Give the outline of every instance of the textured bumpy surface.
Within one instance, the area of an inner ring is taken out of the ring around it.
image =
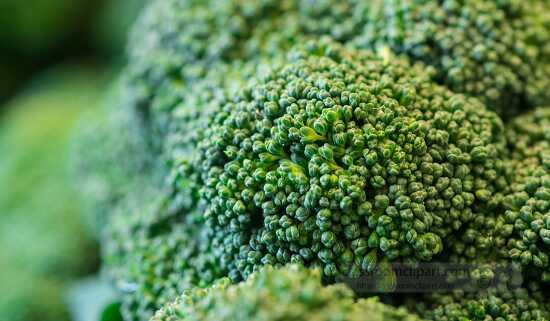
[[[509,256],[534,273],[545,281],[550,281],[550,265],[549,261],[550,253],[550,107],[541,107],[528,114],[516,118],[508,129],[508,139],[513,157],[514,178],[510,193],[507,198],[507,208],[503,219],[514,227],[512,236],[508,242]]]
[[[357,276],[386,261],[418,261],[443,260],[466,262],[513,258],[531,267],[537,279],[541,275],[547,228],[539,224],[546,212],[544,179],[538,179],[538,189],[523,181],[545,169],[540,147],[522,147],[543,144],[540,115],[534,128],[518,120],[517,130],[505,133],[504,124],[497,114],[508,116],[546,101],[549,29],[542,1],[482,0],[413,1],[181,0],[151,1],[134,29],[129,46],[129,63],[124,74],[124,92],[117,104],[120,116],[108,130],[89,141],[117,139],[111,146],[84,161],[82,181],[92,181],[92,203],[99,201],[107,223],[102,236],[105,266],[122,293],[124,319],[147,320],[159,308],[193,286],[207,287],[221,276],[238,282],[266,264],[298,263],[319,269],[326,281],[338,276]],[[111,167],[98,156],[105,153],[119,165]],[[527,203],[535,212],[533,220],[524,214]],[[539,137],[536,143],[521,137]]]
[[[381,303],[375,298],[355,300],[352,291],[340,284],[325,287],[321,285],[321,273],[317,270],[309,270],[300,265],[292,265],[284,268],[274,269],[268,266],[251,275],[247,281],[231,286],[229,279],[222,279],[209,289],[194,289],[186,292],[176,300],[157,312],[151,321],[197,321],[216,320],[225,321],[240,320],[244,321],[253,320],[312,320],[327,321],[331,320],[352,321],[356,320],[383,321],[414,321],[420,319],[402,308],[398,309]]]
[[[245,277],[260,264],[302,263],[321,266],[326,276],[346,275],[355,276],[370,270],[382,259],[429,260],[443,250],[441,239],[477,214],[476,210],[487,204],[499,183],[500,158],[504,146],[501,120],[478,102],[453,93],[432,83],[421,68],[393,58],[390,63],[362,51],[347,50],[334,43],[311,45],[297,54],[288,65],[269,74],[220,106],[208,126],[204,140],[200,144],[202,156],[200,169],[205,186],[201,193],[208,207],[205,214],[215,237],[213,247],[219,250],[220,262],[234,280]]]
[[[285,0],[281,1],[267,0],[252,2],[236,0],[217,1],[211,4],[207,1],[171,0],[152,5],[143,18],[132,42],[132,69],[140,83],[144,94],[156,96],[158,86],[170,81],[200,78],[208,68],[219,61],[230,62],[239,59],[256,59],[262,55],[271,55],[275,52],[316,36],[326,35],[340,42],[371,48],[389,47],[395,52],[405,54],[415,61],[421,61],[437,68],[436,81],[448,86],[454,91],[479,97],[490,107],[504,115],[516,114],[519,109],[548,102],[550,97],[546,89],[550,84],[547,76],[550,71],[550,16],[545,1],[493,0],[397,1],[360,1],[356,0],[334,1],[326,0],[311,4],[307,1]],[[143,30],[155,31],[144,37]]]
[[[415,61],[421,61],[434,67],[437,71],[436,79],[456,92],[466,93],[481,98],[487,105],[503,115],[514,114],[527,107],[549,102],[550,44],[550,14],[548,2],[535,0],[444,0],[440,1],[422,0],[389,0],[379,6],[372,5],[373,22],[365,25],[365,29],[356,41],[360,46],[388,46],[396,52],[405,54]]]
[[[550,319],[550,308],[547,302],[544,302],[544,296],[529,294],[525,289],[507,290],[502,290],[492,289],[488,292],[433,296],[431,305],[417,302],[411,303],[411,308],[421,316],[428,320],[439,321],[482,321],[493,320],[546,321]]]

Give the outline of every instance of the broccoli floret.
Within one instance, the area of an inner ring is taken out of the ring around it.
[[[371,22],[367,24],[355,43],[361,46],[389,46],[393,51],[407,55],[416,61],[421,61],[436,68],[438,73],[436,79],[456,92],[465,93],[481,98],[487,105],[503,115],[515,114],[528,107],[532,107],[549,101],[550,97],[547,89],[550,85],[548,75],[550,71],[550,18],[548,5],[545,1],[517,0],[449,0],[439,1],[421,0],[393,1],[383,1],[377,8],[373,5]]]
[[[432,83],[426,70],[393,57],[386,60],[361,51],[347,50],[335,43],[310,44],[308,49],[298,53],[286,67],[276,70],[219,106],[219,111],[214,113],[200,147],[202,155],[200,168],[204,185],[202,193],[207,208],[205,214],[214,237],[213,242],[221,263],[234,281],[245,277],[262,264],[302,263],[321,267],[325,276],[347,275],[356,276],[373,268],[378,260],[391,259],[429,260],[443,250],[442,237],[473,218],[476,207],[482,207],[490,200],[500,169],[504,144],[501,120],[476,100],[457,95]]]
[[[422,317],[428,320],[439,321],[475,321],[498,320],[539,321],[546,321],[550,319],[550,305],[540,297],[530,294],[526,289],[503,290],[492,289],[479,293],[456,293],[448,295],[432,295],[428,304],[415,302],[411,302],[412,311],[416,312]]]
[[[131,242],[118,253],[110,249],[109,258],[117,257],[121,261],[116,264],[109,262],[112,268],[119,265],[117,279],[119,287],[124,291],[122,311],[125,320],[148,320],[154,312],[163,305],[171,301],[180,293],[195,286],[200,286],[204,287],[212,284],[217,279],[225,275],[221,272],[215,261],[203,230],[192,220],[197,218],[192,214],[187,213],[187,222],[158,221],[147,225],[148,228],[142,228],[139,236],[135,236],[131,239],[125,238],[126,242]],[[165,231],[154,231],[158,228],[167,230]],[[199,222],[203,221],[198,217]]]
[[[550,252],[550,107],[541,107],[530,113],[516,118],[508,127],[507,135],[512,156],[511,164],[514,172],[513,181],[506,199],[506,210],[503,216],[506,223],[513,226],[513,233],[507,243],[508,255],[523,266],[540,277],[544,281],[550,281],[550,264],[549,260]]]
[[[421,320],[403,308],[397,309],[379,302],[377,298],[355,300],[352,291],[342,284],[323,287],[321,283],[321,273],[317,270],[310,270],[298,265],[292,265],[284,268],[276,269],[269,266],[264,267],[255,273],[245,282],[233,286],[227,278],[219,281],[209,289],[195,289],[187,291],[173,302],[166,305],[153,316],[152,321],[205,320],[320,320],[364,320],[368,315],[368,320],[377,321],[390,321]]]
[[[84,115],[73,143],[73,175],[76,179],[89,220],[102,244],[103,261],[118,289],[122,291],[124,304],[122,310],[126,320],[148,320],[160,305],[171,300],[184,289],[200,284],[192,273],[202,273],[201,280],[209,280],[205,266],[199,263],[201,257],[208,251],[195,240],[195,215],[187,212],[195,205],[195,200],[184,200],[184,195],[195,195],[194,188],[179,181],[181,194],[174,198],[175,180],[179,175],[176,170],[173,177],[157,158],[159,151],[149,132],[150,128],[146,121],[146,115],[135,108],[133,97],[124,84],[117,83],[108,98],[109,108]],[[192,177],[185,177],[186,182],[193,182]],[[182,218],[185,222],[175,220]],[[165,179],[171,183],[165,184]],[[186,124],[194,123],[189,120]]]
[[[505,170],[499,180],[500,192],[493,195],[490,208],[444,240],[448,255],[452,261],[485,263],[507,259],[511,259],[523,267],[524,277],[546,280],[550,277],[548,257],[550,253],[549,244],[545,237],[547,228],[546,221],[550,208],[548,195],[550,154],[550,108],[540,107],[531,112],[515,118],[507,125],[506,132],[508,147]]]
[[[535,157],[543,155],[548,149],[550,142],[550,107],[539,107],[531,112],[518,117],[511,121],[507,126],[507,137],[509,148],[512,153],[512,158],[516,160],[523,160],[530,157]]]
[[[484,263],[503,260],[507,255],[506,244],[512,233],[513,225],[507,223],[502,216],[502,206],[486,210],[477,213],[472,220],[468,222],[460,229],[454,232],[444,239],[445,255],[441,259],[448,260],[459,263],[469,263],[476,262],[482,264]]]
[[[218,1],[168,0],[152,2],[136,25],[130,39],[130,56],[127,74],[138,95],[149,104],[153,104],[157,100],[167,101],[166,91],[158,88],[177,86],[181,89],[201,78],[210,71],[218,68],[219,63],[234,63],[238,61],[250,61],[265,57],[273,56],[308,38],[327,35],[341,42],[350,41],[360,30],[365,23],[367,2],[363,1],[336,1],[330,0],[316,1],[314,6],[308,1],[294,1],[265,0],[257,1],[229,0]],[[174,99],[169,107],[176,107],[178,100]],[[176,93],[171,93],[168,97],[174,97]]]
[[[147,113],[132,109],[131,100],[124,100],[121,111],[123,118],[116,118],[114,125],[124,119],[143,122],[142,129],[136,137],[121,142],[120,126],[103,127],[106,137],[121,143],[122,148],[91,151],[95,156],[110,155],[106,162],[99,162],[83,153],[80,158],[89,166],[82,166],[85,176],[100,177],[113,192],[105,195],[118,196],[114,202],[100,202],[107,206],[99,206],[96,212],[107,214],[107,225],[103,230],[103,259],[111,275],[123,291],[123,312],[126,320],[147,320],[163,304],[185,289],[198,285],[205,286],[210,284],[217,278],[223,276],[210,253],[209,242],[205,241],[204,219],[201,211],[196,208],[199,201],[200,176],[194,165],[197,154],[194,150],[203,133],[203,127],[209,113],[209,105],[226,87],[219,74],[212,75],[190,85],[193,95],[184,96],[172,113],[155,104],[155,119],[147,124]],[[242,72],[236,73],[236,68],[220,65],[226,73],[222,74],[233,82],[238,82]],[[141,166],[135,168],[129,160],[138,159],[141,152],[154,156]],[[168,98],[170,92],[177,96],[179,90],[175,87],[166,92]],[[108,162],[119,159],[119,166],[114,166]],[[137,125],[130,120],[129,127]],[[142,144],[133,146],[134,141]],[[123,156],[129,151],[131,156]],[[95,137],[99,141],[105,138]]]

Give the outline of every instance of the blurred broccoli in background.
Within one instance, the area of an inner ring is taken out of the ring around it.
[[[69,138],[76,121],[83,111],[93,108],[97,103],[104,80],[98,72],[81,67],[70,66],[53,70],[35,80],[33,85],[9,103],[9,111],[0,123],[0,191],[0,256],[0,284],[3,289],[0,298],[0,319],[16,321],[51,320],[68,320],[67,313],[64,309],[63,294],[65,285],[73,278],[93,271],[97,265],[97,249],[82,224],[79,204],[75,200],[76,195],[68,182],[67,157]]]
[[[40,278],[26,271],[18,271],[12,267],[7,268],[3,264],[0,268],[0,282],[3,295],[0,299],[0,317],[2,320],[25,321],[37,321],[45,320],[58,321],[69,320],[69,315],[64,306],[63,297],[63,286],[59,285],[56,281]]]
[[[103,279],[87,276],[98,271],[98,250],[93,227],[82,213],[82,204],[76,200],[77,194],[68,178],[70,169],[68,153],[71,148],[69,141],[72,132],[80,132],[78,119],[86,113],[100,124],[106,117],[100,107],[104,99],[102,90],[122,56],[128,26],[133,22],[145,0],[35,0],[31,1],[5,0],[0,2],[0,113],[0,139],[0,230],[0,287],[3,293],[0,297],[0,320],[25,321],[60,321],[73,319],[82,320],[81,315],[95,309],[97,314],[110,297],[97,298],[98,293],[90,294],[82,305],[75,293],[84,281],[77,281],[84,275],[90,280]],[[95,160],[114,161],[118,159],[103,159],[97,152]]]
[[[145,0],[35,0],[31,1],[9,0],[3,0],[0,4],[0,59],[0,101],[4,101],[16,92],[18,87],[32,76],[37,71],[62,60],[108,60],[121,57],[126,39],[127,30],[137,15]]]
[[[109,210],[118,204],[130,190],[140,185],[142,190],[148,190],[143,177],[149,177],[151,162],[147,144],[143,144],[145,138],[140,127],[139,115],[129,112],[127,99],[131,99],[125,94],[124,86],[118,81],[114,89],[106,95],[106,104],[87,112],[82,116],[71,147],[72,151],[70,168],[72,172],[74,186],[80,191],[79,196],[84,208],[87,225],[98,239],[99,233],[106,223]],[[113,136],[114,131],[119,134]],[[96,148],[87,148],[94,145]]]

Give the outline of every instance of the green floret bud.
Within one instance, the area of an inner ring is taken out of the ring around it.
[[[530,292],[525,289],[500,290],[494,289],[488,289],[490,290],[473,293],[431,294],[428,299],[419,304],[411,303],[411,309],[427,320],[438,321],[445,321],[454,320],[458,321],[513,320],[519,320],[546,321],[550,319],[550,306],[541,298],[539,294]]]
[[[353,292],[342,284],[338,284],[325,287],[321,285],[321,273],[317,270],[310,270],[298,265],[291,265],[283,268],[275,269],[270,266],[264,267],[250,275],[247,281],[232,285],[229,279],[222,279],[208,289],[194,289],[186,291],[173,302],[167,304],[155,314],[151,321],[224,320],[266,320],[328,320],[356,321],[365,320],[366,315],[370,321],[413,321],[421,319],[403,308],[396,308],[382,303],[375,297],[367,299],[354,299]]]
[[[303,249],[311,249],[316,255],[301,260],[307,265],[320,265],[329,277],[367,271],[373,260],[366,257],[368,252],[381,258],[429,261],[443,250],[443,238],[471,219],[472,206],[480,207],[489,206],[490,195],[496,191],[495,182],[501,169],[496,165],[505,148],[500,119],[476,100],[457,95],[433,83],[425,69],[397,58],[390,62],[366,52],[344,48],[334,42],[324,41],[317,44],[312,43],[297,51],[286,65],[271,72],[244,89],[250,95],[238,94],[216,108],[225,113],[223,118],[211,117],[203,139],[200,143],[202,180],[209,183],[200,191],[210,215],[207,223],[214,236],[213,245],[225,258],[223,268],[244,278],[262,263],[245,259],[251,251],[276,257],[278,264],[286,264]],[[245,186],[253,193],[262,193],[262,200],[246,207],[245,213],[234,209]],[[275,139],[279,149],[277,156],[248,148],[242,143],[253,139],[252,145],[274,143]],[[273,115],[266,106],[280,101],[293,102]],[[365,239],[371,251],[353,251],[353,244]],[[298,240],[287,237],[286,226],[295,226],[299,234]],[[318,133],[313,124],[320,122],[332,123]],[[240,242],[228,244],[225,240],[237,237]],[[238,149],[234,154],[222,153],[226,149]],[[255,179],[261,171],[266,180]],[[481,188],[486,198],[476,196]],[[266,242],[265,234],[276,236]],[[242,113],[256,116],[244,119]],[[343,258],[344,251],[353,257]],[[304,209],[298,217],[297,208]],[[401,99],[405,91],[408,99]]]
[[[550,83],[548,76],[550,69],[550,18],[547,13],[549,9],[548,3],[544,1],[528,0],[524,1],[508,0],[499,1],[487,0],[446,0],[442,1],[420,0],[373,1],[369,11],[370,19],[354,42],[360,46],[372,48],[387,48],[433,67],[437,81],[448,86],[452,91],[468,94],[479,98],[488,106],[504,116],[516,114],[526,108],[548,103],[550,98],[548,90]]]
[[[510,189],[505,198],[506,211],[503,216],[507,224],[513,227],[507,245],[508,257],[522,264],[529,274],[534,274],[543,280],[550,269],[549,257],[550,253],[550,245],[548,223],[550,219],[550,165],[547,161],[550,150],[550,107],[540,107],[532,112],[517,118],[508,126],[509,147],[512,156],[510,162],[514,175]]]

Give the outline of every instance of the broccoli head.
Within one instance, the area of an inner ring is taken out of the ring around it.
[[[354,300],[352,291],[341,284],[323,287],[321,283],[321,273],[317,270],[310,270],[298,265],[292,265],[278,269],[267,266],[252,274],[246,282],[232,285],[229,279],[222,279],[213,286],[207,289],[193,289],[185,292],[173,302],[166,305],[151,319],[152,321],[231,320],[343,320],[347,321],[368,319],[374,321],[412,321],[420,319],[403,308],[395,308],[381,303],[375,298]]]
[[[467,260],[482,256],[507,256],[514,226],[501,215],[509,193],[512,169],[506,157],[506,137],[501,119],[490,108],[504,115],[546,100],[542,75],[548,70],[547,23],[535,1],[406,1],[320,1],[272,0],[251,1],[233,0],[170,0],[150,2],[134,29],[129,43],[130,59],[124,75],[127,96],[122,113],[132,113],[129,122],[140,127],[138,148],[111,158],[127,160],[143,152],[150,158],[145,167],[119,176],[125,188],[118,190],[116,182],[105,180],[112,187],[103,242],[105,264],[123,294],[125,320],[144,320],[187,288],[208,286],[218,278],[228,276],[233,282],[244,279],[263,266],[296,263],[318,268],[328,281],[338,276],[358,276],[386,260],[427,261],[437,258]],[[356,46],[383,49],[377,54],[364,52]],[[105,164],[92,157],[88,168]],[[373,20],[381,18],[388,23],[384,27]],[[392,50],[409,57],[394,57]],[[109,129],[109,135],[117,136],[117,129]],[[327,35],[332,41],[318,40]]]
[[[213,235],[213,244],[222,265],[234,281],[245,277],[262,264],[302,263],[321,267],[325,276],[347,275],[356,276],[373,268],[378,260],[391,259],[429,260],[442,251],[442,238],[472,218],[477,210],[487,205],[498,186],[502,164],[499,159],[504,147],[501,120],[476,100],[457,95],[431,82],[428,71],[394,57],[381,58],[362,51],[348,50],[331,41],[307,45],[305,50],[296,52],[287,66],[275,70],[219,105],[219,111],[213,114],[203,139],[199,144],[201,152],[200,169],[204,186],[201,193],[206,205],[205,217]]]
[[[464,93],[479,97],[489,106],[503,115],[511,115],[529,106],[535,106],[549,101],[550,47],[550,19],[548,3],[544,1],[530,0],[504,0],[500,1],[486,0],[446,0],[442,1],[416,0],[398,1],[400,0],[381,1],[379,6],[373,4],[371,12],[372,18],[355,42],[361,46],[387,46],[396,52],[405,54],[415,61],[421,61],[434,67],[437,71],[436,79],[456,92]]]

